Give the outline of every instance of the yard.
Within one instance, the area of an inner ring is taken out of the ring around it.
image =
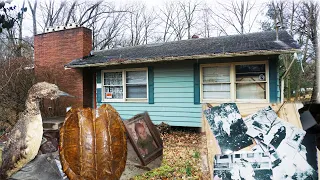
[[[209,170],[207,166],[207,155],[206,142],[205,135],[201,133],[194,129],[182,128],[174,128],[170,133],[166,133],[160,136],[163,140],[164,144],[163,159],[161,167],[157,168],[138,176],[133,177],[134,180],[151,179],[210,179]]]

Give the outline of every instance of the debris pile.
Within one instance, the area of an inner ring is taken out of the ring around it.
[[[242,119],[238,109],[235,103],[227,103],[212,107],[204,111],[207,120],[214,135],[218,142],[221,152],[221,154],[215,156],[214,163],[214,179],[275,179],[279,180],[284,179],[310,179],[314,180],[318,179],[318,174],[307,161],[307,154],[306,147],[301,143],[306,133],[304,130],[296,127],[291,124],[280,119],[270,106],[263,109]]]

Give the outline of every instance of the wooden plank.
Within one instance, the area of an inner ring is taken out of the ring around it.
[[[181,92],[183,92],[183,89],[188,88],[194,89],[193,88],[193,82],[176,82],[170,81],[172,82],[162,83],[158,82],[154,82],[154,86],[155,90],[157,88],[168,88],[168,91],[169,93],[170,91],[169,89],[172,88],[181,88]]]
[[[155,88],[154,91],[155,95],[157,93],[168,93],[168,89],[170,89],[170,92],[174,93],[185,92],[192,92],[193,94],[194,90],[193,87],[185,88],[182,89],[181,87],[173,87],[169,88],[165,87],[157,87],[159,88]]]
[[[192,98],[193,100],[194,93],[190,92],[173,92],[169,93],[156,93],[154,96],[154,98],[168,98],[177,97]]]

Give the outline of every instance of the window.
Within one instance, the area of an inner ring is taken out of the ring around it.
[[[147,76],[146,71],[127,71],[126,74],[126,98],[147,98]]]
[[[201,81],[201,97],[202,101],[235,101],[239,102],[244,101],[258,101],[267,102],[269,97],[268,96],[268,65],[266,61],[260,62],[235,63],[211,64],[207,64],[201,65],[200,75]]]
[[[105,99],[123,99],[123,87],[122,76],[122,72],[105,72],[104,75],[104,87],[105,91],[104,96]]]
[[[142,101],[147,100],[148,96],[147,69],[130,69],[128,70],[122,70],[114,71],[116,70],[108,71],[102,71],[103,87],[103,101],[113,102],[116,101]]]
[[[203,70],[203,95],[204,99],[230,99],[230,66],[217,66],[215,67],[204,67]]]
[[[265,64],[253,64],[251,65],[236,65],[235,67],[236,79],[236,98],[239,99],[266,99],[266,82],[267,84],[266,77]]]

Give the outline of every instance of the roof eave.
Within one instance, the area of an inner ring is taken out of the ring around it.
[[[79,65],[68,65],[70,64],[65,65],[65,68],[77,68],[96,67],[100,67],[117,65],[136,64],[147,63],[151,63],[167,61],[191,60],[199,59],[216,58],[222,58],[231,57],[244,56],[265,55],[271,55],[288,54],[297,52],[300,49],[287,49],[285,50],[274,50],[270,51],[270,50],[249,51],[233,53],[227,53],[199,55],[186,56],[170,57],[161,57],[145,59],[145,58],[130,60],[118,60],[120,61],[115,60],[102,63],[87,64]]]

